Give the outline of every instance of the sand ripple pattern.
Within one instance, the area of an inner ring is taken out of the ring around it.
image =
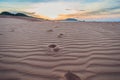
[[[93,23],[87,22],[89,23],[83,22],[51,22],[30,22],[23,20],[16,19],[1,19],[0,17],[0,35],[0,48],[0,80],[64,80],[63,75],[69,70],[70,70],[78,75],[83,80],[120,80],[120,26],[119,28],[120,23]],[[60,47],[60,51],[58,52],[53,52],[48,49],[48,44],[56,44]],[[59,38],[56,36],[60,34],[60,33],[64,34],[63,37]],[[5,20],[9,20],[9,22],[7,23],[1,23],[5,21]],[[46,31],[50,29],[54,30],[52,31],[54,32],[48,32]],[[17,22],[13,23],[14,20],[16,21],[17,20]],[[54,26],[58,26],[57,28]]]

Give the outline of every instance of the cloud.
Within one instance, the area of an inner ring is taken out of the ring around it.
[[[86,11],[84,10],[80,10],[70,9],[66,9],[64,10],[71,11]]]
[[[118,7],[116,7],[106,8],[94,11],[88,12],[85,14],[94,15],[103,15],[113,13],[115,12],[113,11],[118,9],[119,11],[118,13],[120,14],[120,6]]]
[[[0,2],[12,2],[19,3],[19,2],[23,3],[24,2],[31,3],[44,2],[79,2],[81,0],[0,0]]]
[[[83,5],[84,4],[80,4],[81,8],[82,6],[83,11],[81,11],[78,9],[76,9],[76,12],[71,14],[62,14],[57,17],[57,19],[63,18],[61,19],[68,18],[70,17],[71,18],[86,19],[92,19],[92,18],[96,19],[101,18],[101,19],[110,17],[115,18],[116,16],[120,18],[120,3],[117,2],[120,1],[120,0],[112,1],[113,0],[108,0],[102,1],[102,0],[98,2],[88,3],[90,4],[87,3]],[[66,10],[70,10],[72,9],[68,9]]]
[[[73,9],[75,5],[80,5],[78,3],[74,2],[52,2],[48,3],[42,2],[44,3],[35,3],[31,5],[30,4],[30,8],[28,8],[24,11],[30,12],[34,12],[39,15],[39,14],[53,18],[55,18],[60,14],[64,14],[62,13],[66,14],[70,14],[75,12],[74,9]],[[65,10],[69,8],[73,10],[74,11],[69,10]]]

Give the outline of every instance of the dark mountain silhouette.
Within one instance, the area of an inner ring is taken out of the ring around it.
[[[33,16],[29,16],[23,13],[13,13],[5,11],[0,13],[0,17],[6,18],[9,17],[22,19],[26,20],[35,21],[42,21],[46,20],[46,19],[34,17]]]
[[[28,17],[28,15],[22,13],[18,13],[14,15],[17,16],[23,16]]]
[[[63,21],[79,21],[77,19],[73,18],[68,18]]]
[[[4,11],[6,12],[1,12],[0,15],[6,15],[13,16],[15,15],[9,12]]]
[[[1,11],[0,15],[13,16],[19,16],[26,17],[30,17],[27,15],[22,13],[18,13],[14,14],[6,11],[2,12]]]

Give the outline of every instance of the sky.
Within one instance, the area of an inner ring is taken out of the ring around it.
[[[53,20],[57,20],[69,18],[75,18],[79,20],[94,21],[120,21],[120,0],[0,0],[0,12],[5,11],[9,11],[14,13],[19,12],[25,13],[31,16],[37,17],[40,18],[44,18]]]

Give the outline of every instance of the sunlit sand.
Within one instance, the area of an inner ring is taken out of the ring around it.
[[[18,18],[0,18],[0,77],[1,75],[0,80],[69,80],[103,80],[120,80],[120,23],[110,22],[109,23],[105,22],[69,22],[49,21],[28,19]]]

